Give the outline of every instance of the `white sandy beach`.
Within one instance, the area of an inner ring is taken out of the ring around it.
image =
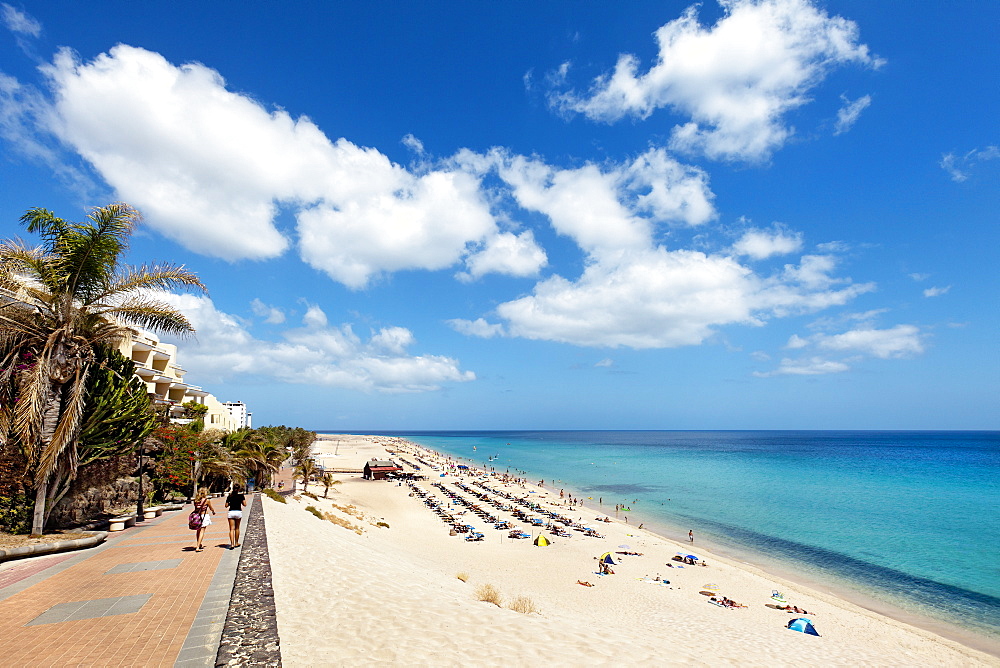
[[[568,510],[551,490],[487,481],[489,487],[533,499],[601,532],[605,538],[590,538],[574,530],[568,539],[545,534],[553,543],[547,547],[535,547],[530,540],[514,540],[468,511],[461,519],[486,535],[482,542],[466,542],[463,534],[449,536],[449,527],[405,486],[344,473],[324,500],[322,485],[309,485],[317,500],[302,495],[283,504],[263,498],[283,660],[287,666],[350,665],[519,666],[542,662],[548,665],[788,665],[959,666],[1000,665],[997,658],[713,554],[699,546],[695,551],[709,566],[680,566],[670,558],[691,547],[618,522],[596,522],[594,510]],[[388,459],[386,444],[408,462],[433,461],[427,451],[383,437],[329,436],[313,450],[327,467],[360,469],[368,459]],[[821,637],[790,631],[784,625],[793,615],[769,606],[772,589],[784,592],[788,602],[807,610]],[[528,597],[540,612],[528,615],[477,600],[476,589],[483,584],[493,584],[504,597],[504,607],[517,596]],[[473,476],[439,476],[423,467],[429,478],[416,484],[444,505],[449,501],[432,483],[439,482],[456,493],[455,480],[472,486]],[[701,592],[706,583],[719,585],[719,593],[749,607],[729,609],[712,605]],[[315,517],[304,508],[310,504],[358,528],[361,533]],[[609,551],[615,555],[614,575],[598,576],[596,556]],[[535,536],[539,532],[465,493],[465,497]],[[616,554],[621,551],[640,552],[642,557]],[[658,575],[670,585],[650,582]]]

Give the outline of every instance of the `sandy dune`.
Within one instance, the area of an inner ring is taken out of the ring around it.
[[[406,486],[343,474],[324,500],[322,486],[309,485],[320,498],[289,498],[287,505],[264,499],[283,660],[287,666],[348,665],[520,666],[543,660],[549,665],[773,665],[777,664],[911,666],[1000,665],[996,658],[819,593],[699,550],[709,567],[668,567],[674,554],[689,547],[617,522],[595,522],[594,511],[567,509],[552,491],[489,480],[489,487],[536,500],[601,532],[605,538],[591,538],[572,530],[570,539],[551,536],[551,546],[535,547],[530,540],[513,540],[469,512],[460,517],[486,536],[482,542],[468,542],[456,535]],[[342,437],[336,468],[360,468],[368,458],[387,458],[386,444],[409,462],[434,461],[429,452],[380,437]],[[822,638],[785,629],[790,614],[767,606],[773,589],[784,591],[789,602],[808,610]],[[506,605],[517,596],[528,597],[540,612],[526,615],[477,600],[476,587],[488,583],[500,590]],[[445,506],[449,500],[431,484],[438,481],[456,493],[455,480],[471,485],[473,477],[436,476],[416,484]],[[711,605],[700,591],[707,583],[748,608],[727,609]],[[643,556],[616,555],[615,575],[598,576],[595,557],[604,552],[637,551]],[[310,504],[362,532],[316,518],[303,508]],[[334,452],[329,442],[317,444],[316,453]],[[503,519],[514,519],[464,494]],[[537,535],[527,524],[514,520],[513,525]],[[658,575],[670,585],[648,582]],[[594,587],[580,586],[578,580],[592,582]]]

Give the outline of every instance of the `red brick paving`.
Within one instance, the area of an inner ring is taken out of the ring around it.
[[[114,544],[0,602],[0,664],[7,666],[173,666],[228,543],[228,528],[221,499],[213,503],[217,513],[206,533],[203,553],[193,553],[194,532],[187,529],[188,507],[126,531],[111,539]],[[152,593],[148,602],[137,613],[32,626],[24,625],[53,606],[60,603]],[[176,568],[105,575],[108,570],[120,564],[171,559],[183,558]],[[22,570],[34,568],[39,572],[54,565],[50,559],[44,567],[26,561]],[[177,541],[185,538],[189,541],[149,545],[161,541]],[[6,584],[0,579],[0,594]],[[80,553],[68,553],[61,560]]]
[[[0,590],[21,581],[68,559],[74,555],[71,553],[37,557],[2,565],[4,570],[0,570]]]

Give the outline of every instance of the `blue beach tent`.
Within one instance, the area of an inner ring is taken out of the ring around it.
[[[820,636],[808,618],[797,618],[789,621],[787,628],[796,631],[802,632],[811,635]]]

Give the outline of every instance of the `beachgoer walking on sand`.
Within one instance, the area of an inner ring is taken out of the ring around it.
[[[194,501],[194,512],[198,513],[202,517],[201,522],[196,529],[196,544],[195,551],[199,552],[203,551],[203,539],[206,529],[212,523],[208,513],[215,514],[215,512],[208,497],[209,493],[207,488],[203,487],[199,489]]]
[[[693,543],[694,541],[694,539],[693,530],[689,530],[689,532],[688,537],[690,542]]]
[[[240,546],[240,526],[243,515],[243,509],[246,505],[246,498],[240,486],[234,485],[225,502],[228,508],[228,513],[227,515],[229,527],[230,549],[234,549]]]

